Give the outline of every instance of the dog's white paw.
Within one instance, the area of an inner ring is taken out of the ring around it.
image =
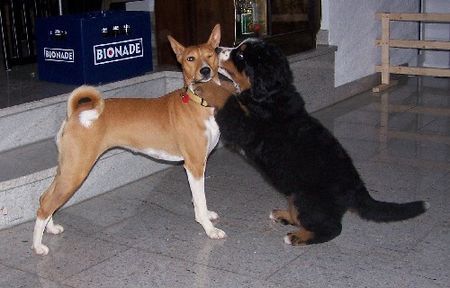
[[[292,243],[290,238],[287,234],[283,239],[284,239],[284,243],[290,245],[292,245]]]
[[[48,254],[49,252],[49,248],[46,246],[42,244],[38,244],[40,245],[37,245],[33,247],[32,248],[37,255],[41,255],[44,256]]]
[[[208,231],[207,232],[208,237],[212,239],[222,239],[226,237],[226,233],[222,230],[214,227],[214,228]]]
[[[219,215],[216,212],[212,211],[208,211],[208,216],[209,220],[213,221],[219,219]]]
[[[48,225],[46,229],[46,232],[52,234],[57,235],[65,231],[64,230],[64,229],[62,225],[55,224],[57,225]]]
[[[276,222],[277,220],[273,213],[273,211],[271,211],[269,215],[269,218],[274,221]]]

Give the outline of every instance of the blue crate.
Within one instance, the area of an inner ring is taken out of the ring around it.
[[[36,25],[38,73],[40,80],[70,84],[95,84],[111,82],[140,75],[152,70],[151,27],[149,12],[133,11],[106,11],[102,12],[94,12],[78,15],[67,15],[36,19]]]

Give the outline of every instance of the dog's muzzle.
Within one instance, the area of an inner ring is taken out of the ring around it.
[[[211,76],[211,69],[208,67],[204,67],[200,69],[200,74],[202,75],[203,79],[209,79]]]

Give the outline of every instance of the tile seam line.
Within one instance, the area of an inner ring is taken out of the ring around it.
[[[35,273],[28,271],[12,266],[8,265],[3,262],[0,262],[0,265],[2,265],[5,267],[15,270],[31,275],[47,280],[51,281],[57,284],[61,284],[65,285],[70,288],[74,287],[69,285],[64,284],[60,281],[57,281],[53,279],[39,275]],[[34,255],[34,256],[38,257],[42,257],[40,256]],[[23,287],[25,286],[20,286]]]
[[[133,250],[134,249],[138,251],[143,251],[147,253],[158,255],[163,257],[166,258],[179,260],[184,262],[193,264],[209,268],[214,270],[221,271],[238,275],[246,277],[257,280],[260,280],[257,275],[253,275],[241,273],[218,267],[206,264],[191,260],[186,259],[179,257],[169,255],[162,252],[157,251],[146,248],[133,247]]]
[[[80,274],[90,269],[107,261],[118,255],[118,254],[126,252],[132,249],[134,249],[128,246],[120,244],[119,246],[128,248],[121,251],[119,251],[101,261],[91,265],[69,276],[64,278],[60,281],[63,285],[66,285],[71,286],[65,283],[65,282],[71,278]],[[103,241],[107,242],[106,241],[102,239],[98,239],[95,237],[92,238]],[[89,238],[91,237],[86,237]]]
[[[295,261],[301,257],[307,251],[302,251],[302,252],[284,265],[283,265],[271,273],[267,276],[263,278],[266,281],[273,283],[269,279],[277,273]]]
[[[252,275],[244,274],[225,269],[190,260],[165,254],[161,252],[145,248],[133,247],[126,245],[119,244],[122,246],[128,248],[113,255],[104,260],[90,266],[77,273],[65,278],[60,282],[66,286],[65,282],[89,269],[101,264],[110,259],[117,256],[118,254],[125,253],[131,250],[134,250],[138,252],[142,251],[149,254],[157,255],[164,258],[169,259],[173,259],[188,263],[205,267],[215,270],[229,273],[246,277],[257,280],[258,278]],[[107,241],[103,239],[98,239],[97,237],[92,237],[99,240]],[[47,279],[52,281],[52,279]]]

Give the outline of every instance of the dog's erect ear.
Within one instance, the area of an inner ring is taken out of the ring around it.
[[[221,39],[221,29],[220,24],[216,24],[212,31],[208,40],[207,43],[213,47],[213,48],[217,48],[219,46]]]
[[[178,62],[182,64],[182,58],[181,60],[182,55],[185,50],[185,47],[173,38],[172,36],[168,35],[168,39],[173,50],[176,55],[177,59]]]

